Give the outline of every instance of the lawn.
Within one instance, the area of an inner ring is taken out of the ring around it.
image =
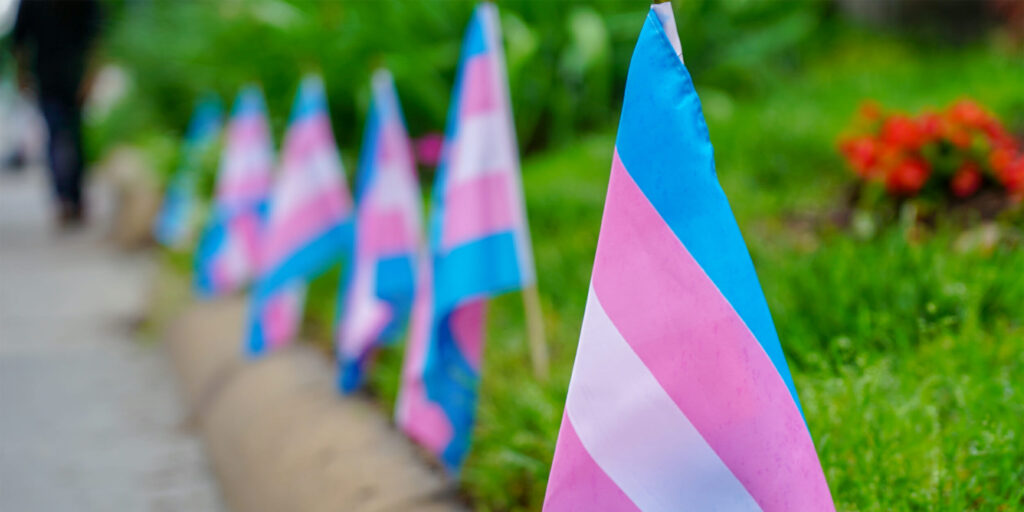
[[[825,216],[836,204],[850,178],[835,150],[835,140],[861,100],[872,97],[888,107],[911,109],[944,105],[967,94],[1019,125],[1024,112],[1024,67],[1012,52],[977,46],[933,52],[904,40],[848,33],[821,50],[792,76],[770,83],[767,89],[738,97],[698,84],[716,151],[718,171],[752,253],[801,397],[803,409],[839,510],[1024,510],[1024,263],[1019,217],[1003,224],[1003,241],[994,247],[966,248],[957,242],[964,227],[945,222],[924,231],[898,222],[857,237],[846,230],[792,220]],[[550,382],[539,383],[531,376],[519,296],[498,297],[490,313],[476,439],[462,475],[462,491],[479,510],[537,510],[541,504],[577,342],[603,204],[614,138],[611,131],[583,137],[567,147],[525,158],[523,172],[553,369]],[[396,346],[381,353],[371,390],[389,410],[394,399],[402,350]],[[326,321],[321,314],[312,333],[323,340]]]

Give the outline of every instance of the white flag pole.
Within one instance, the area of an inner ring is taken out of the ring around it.
[[[541,381],[546,381],[549,374],[549,358],[543,323],[543,317],[537,284],[535,264],[534,265],[528,222],[525,218],[525,198],[521,190],[522,184],[521,169],[518,160],[518,151],[515,151],[515,166],[519,174],[515,183],[520,188],[518,195],[524,217],[523,222],[523,230],[519,235],[518,246],[521,270],[529,274],[529,278],[524,280],[524,284],[521,288],[527,332],[528,345],[534,376]],[[497,8],[493,2],[485,2],[481,6],[484,10],[486,21],[490,26],[487,32],[498,61],[497,70],[499,74],[498,82],[502,88],[507,111],[511,115],[512,110],[506,71],[506,67]],[[510,134],[513,147],[518,148],[514,127],[510,126]]]

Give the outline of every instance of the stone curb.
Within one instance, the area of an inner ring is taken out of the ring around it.
[[[328,361],[310,347],[299,344],[257,361],[244,361],[240,348],[245,310],[243,300],[235,299],[190,303],[170,321],[165,337],[190,411],[189,422],[202,436],[228,506],[236,512],[325,511],[391,512],[410,510],[432,512],[465,510],[454,497],[454,484],[430,466],[413,445],[392,426],[378,407],[363,398],[342,398],[335,391],[333,371]]]

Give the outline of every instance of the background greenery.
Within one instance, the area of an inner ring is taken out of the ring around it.
[[[1024,57],[1020,42],[998,27],[954,38],[944,25],[916,25],[914,32],[854,25],[834,3],[688,0],[676,4],[684,53],[702,98],[722,182],[749,245],[780,334],[832,492],[840,510],[1024,510],[1024,253],[1020,210],[991,225],[946,221],[927,227],[904,221],[849,230],[829,222],[851,179],[835,149],[835,140],[861,101],[870,97],[891,108],[915,110],[969,96],[988,106],[1020,135],[1024,129]],[[516,119],[523,152],[523,176],[553,368],[551,381],[539,383],[530,374],[520,300],[515,294],[498,298],[490,312],[476,439],[462,476],[462,492],[479,510],[536,510],[541,504],[577,341],[610,166],[615,125],[628,59],[647,7],[645,2],[536,2],[501,1]],[[357,150],[371,66],[382,62],[393,70],[413,135],[442,130],[462,33],[472,2],[228,2],[215,4],[200,2],[113,3],[107,53],[131,71],[134,92],[90,133],[95,152],[127,139],[168,160],[198,93],[212,88],[228,101],[243,81],[263,83],[275,127],[280,134],[300,72],[321,69],[327,83],[338,141],[350,162]],[[336,270],[313,282],[305,332],[328,351],[337,276]],[[386,412],[392,409],[402,348],[382,352],[370,387]]]
[[[121,107],[112,138],[123,138],[155,126],[184,127],[196,96],[212,89],[229,102],[242,84],[256,80],[266,91],[273,126],[282,133],[299,75],[311,71],[324,74],[337,138],[344,149],[356,146],[361,129],[360,119],[369,102],[368,75],[375,66],[385,65],[393,72],[412,134],[442,130],[463,32],[475,1],[393,0],[338,2],[264,0],[228,2],[109,2],[110,28],[105,49],[113,57],[131,67],[136,94]],[[583,130],[606,127],[615,117],[638,24],[647,5],[642,1],[552,2],[525,0],[502,0],[501,13],[518,138],[526,151],[572,141]],[[680,17],[709,20],[681,33],[691,68],[707,72],[716,84],[752,89],[794,64],[786,50],[810,37],[825,18],[827,3],[807,1],[727,3],[698,0],[681,3]]]

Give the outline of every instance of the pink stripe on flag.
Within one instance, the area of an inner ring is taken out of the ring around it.
[[[448,249],[471,240],[514,229],[518,219],[522,218],[519,211],[519,202],[513,200],[509,180],[513,178],[512,173],[502,172],[489,172],[459,183],[452,183],[445,199],[442,240],[441,249]]]
[[[498,109],[500,104],[500,95],[496,79],[497,75],[493,56],[485,53],[469,58],[465,64],[460,91],[459,114],[461,118],[469,117],[477,114]]]
[[[450,313],[448,321],[452,336],[460,352],[473,370],[479,372],[483,346],[484,322],[486,311],[486,299],[476,299],[459,305]]]
[[[252,276],[257,258],[257,245],[261,226],[258,214],[252,210],[243,210],[236,213],[226,220],[226,231],[223,243],[210,262],[212,286],[215,293],[226,293],[234,291],[242,287]]]
[[[427,398],[425,389],[421,381],[410,383],[402,390],[402,395],[399,400],[399,425],[403,431],[418,443],[433,453],[438,454],[442,453],[453,437],[453,430],[445,413],[441,407]]]
[[[564,414],[552,464],[553,470],[549,480],[543,510],[550,512],[587,512],[605,510],[627,512],[640,510],[623,492],[596,463],[582,444],[568,416]]]
[[[238,273],[237,269],[233,269],[228,260],[222,259],[213,260],[211,274],[211,278],[213,286],[213,290],[215,294],[226,293],[236,288],[239,279],[237,275]]]
[[[278,348],[284,345],[297,335],[302,298],[301,294],[303,290],[301,286],[297,289],[291,288],[285,289],[267,299],[263,313],[263,326],[265,339],[269,347]]]
[[[326,189],[319,192],[316,196],[303,201],[284,219],[269,228],[263,245],[265,252],[260,261],[261,272],[268,272],[297,251],[304,245],[342,220],[347,215],[347,206],[335,190]]]
[[[808,430],[780,375],[749,329],[667,225],[626,171],[615,153],[593,274],[593,287],[611,320],[660,384],[763,509],[767,511],[823,511],[835,510]]]
[[[252,173],[247,173],[242,176],[227,176],[223,186],[222,190],[218,190],[218,200],[222,202],[227,202],[251,200],[259,200],[267,197],[270,186],[269,168],[266,172]]]
[[[403,362],[403,382],[416,376],[422,375],[425,365],[427,346],[430,335],[433,311],[433,283],[429,258],[422,254],[417,263],[417,283],[415,296],[410,317],[409,338]]]
[[[232,119],[229,124],[228,133],[228,145],[234,146],[253,145],[263,145],[269,143],[269,128],[265,119],[262,115],[250,114]]]
[[[357,256],[354,276],[349,286],[345,304],[345,309],[338,332],[340,352],[347,357],[352,358],[360,356],[377,340],[378,336],[393,316],[393,312],[386,302],[380,300],[375,293],[375,276],[372,259],[361,254]]]
[[[413,162],[412,154],[404,128],[396,118],[390,118],[380,129],[378,142],[376,148],[376,158],[379,162],[377,168],[381,167],[380,162],[391,162],[397,160],[401,162]]]
[[[259,250],[259,245],[262,229],[262,220],[260,215],[255,211],[251,210],[236,216],[232,223],[233,234],[238,237],[243,249],[247,263],[251,268],[255,268],[255,264],[258,260]]]
[[[360,246],[369,254],[377,256],[388,256],[415,252],[418,242],[418,238],[413,229],[406,220],[408,215],[401,210],[393,209],[382,211],[369,207],[360,219],[359,230]]]
[[[444,411],[440,406],[428,399],[422,378],[432,323],[432,281],[429,258],[423,256],[418,263],[418,272],[419,280],[410,322],[409,337],[402,369],[401,387],[396,405],[396,420],[401,429],[412,438],[435,454],[440,454],[451,441],[454,435],[453,428]]]
[[[283,156],[283,165],[286,169],[297,165],[313,153],[324,148],[329,148],[333,151],[335,147],[333,137],[331,132],[329,120],[325,114],[316,114],[298,121],[289,128]]]

